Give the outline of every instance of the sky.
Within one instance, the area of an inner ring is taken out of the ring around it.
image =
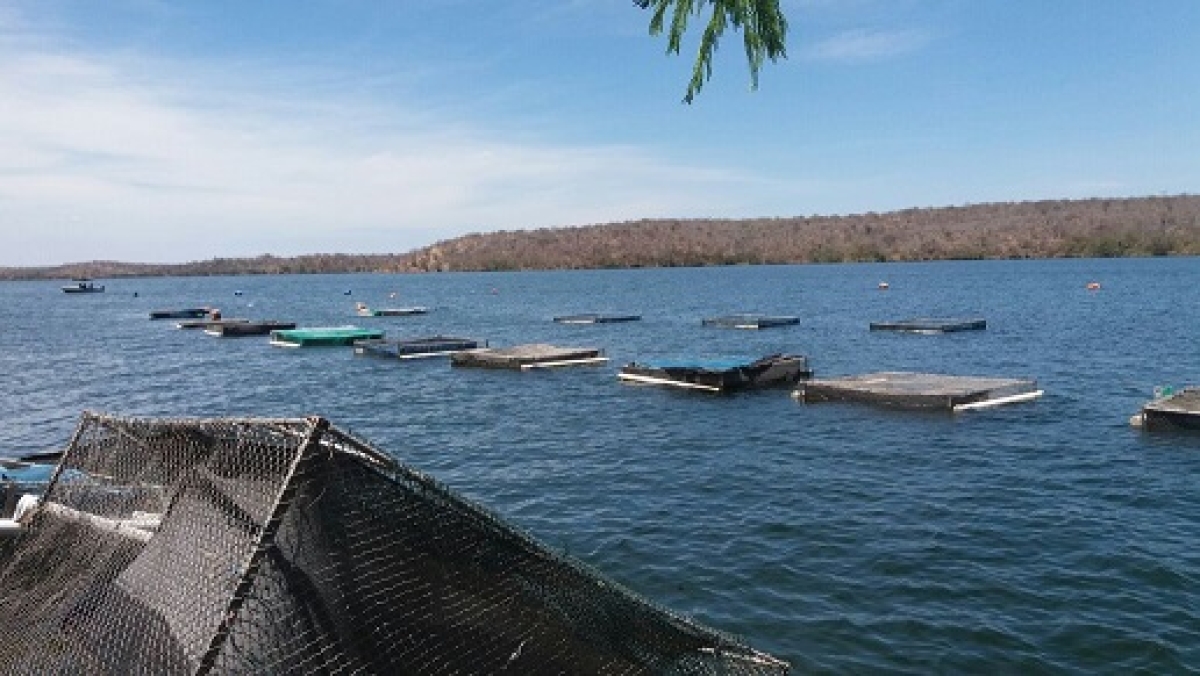
[[[680,55],[667,55],[665,39],[648,35],[649,14],[625,0],[0,0],[0,266],[34,266],[87,261],[184,262],[221,257],[323,253],[402,253],[467,233],[584,225],[651,218],[750,218],[848,214],[993,202],[1196,193],[1200,181],[1200,2],[1190,0],[780,0],[789,23],[787,59],[765,64],[753,92],[739,32],[726,32],[710,79],[692,105],[682,103],[702,19],[697,19]]]

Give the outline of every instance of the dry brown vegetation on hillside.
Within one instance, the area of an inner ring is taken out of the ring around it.
[[[225,258],[171,265],[95,262],[48,267],[0,269],[0,279],[176,275],[180,276],[307,273],[473,271],[689,266],[957,259],[1200,255],[1200,196],[1184,196],[1001,203],[853,215],[727,220],[648,220],[600,225],[475,234],[441,242],[404,254],[318,254],[287,258],[266,255],[253,258]]]
[[[471,235],[435,244],[401,257],[403,268],[416,271],[604,268],[959,259],[1147,256],[1200,254],[1200,195],[1150,198],[1012,203],[921,209],[843,216],[731,220],[652,220],[571,228],[556,228]]]

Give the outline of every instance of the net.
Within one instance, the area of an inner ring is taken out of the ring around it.
[[[37,509],[25,517],[22,534],[0,543],[0,670],[6,674],[251,674],[782,674],[787,665],[729,636],[655,606],[573,560],[553,552],[485,510],[319,418],[174,420],[121,418],[85,413]]]

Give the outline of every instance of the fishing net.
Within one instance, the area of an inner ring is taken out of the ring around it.
[[[319,418],[175,420],[117,418],[85,413],[38,507],[23,517],[24,531],[0,545],[0,674],[250,673],[265,674],[781,674],[787,665],[730,637],[656,607],[574,561],[545,548],[490,513]]]

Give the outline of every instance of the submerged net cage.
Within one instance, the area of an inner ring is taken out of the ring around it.
[[[655,606],[570,559],[553,552],[485,510],[319,418],[170,420],[121,418],[85,413],[38,507],[23,517],[21,534],[0,543],[0,674],[218,673],[223,674],[782,674],[787,665],[736,640]]]

